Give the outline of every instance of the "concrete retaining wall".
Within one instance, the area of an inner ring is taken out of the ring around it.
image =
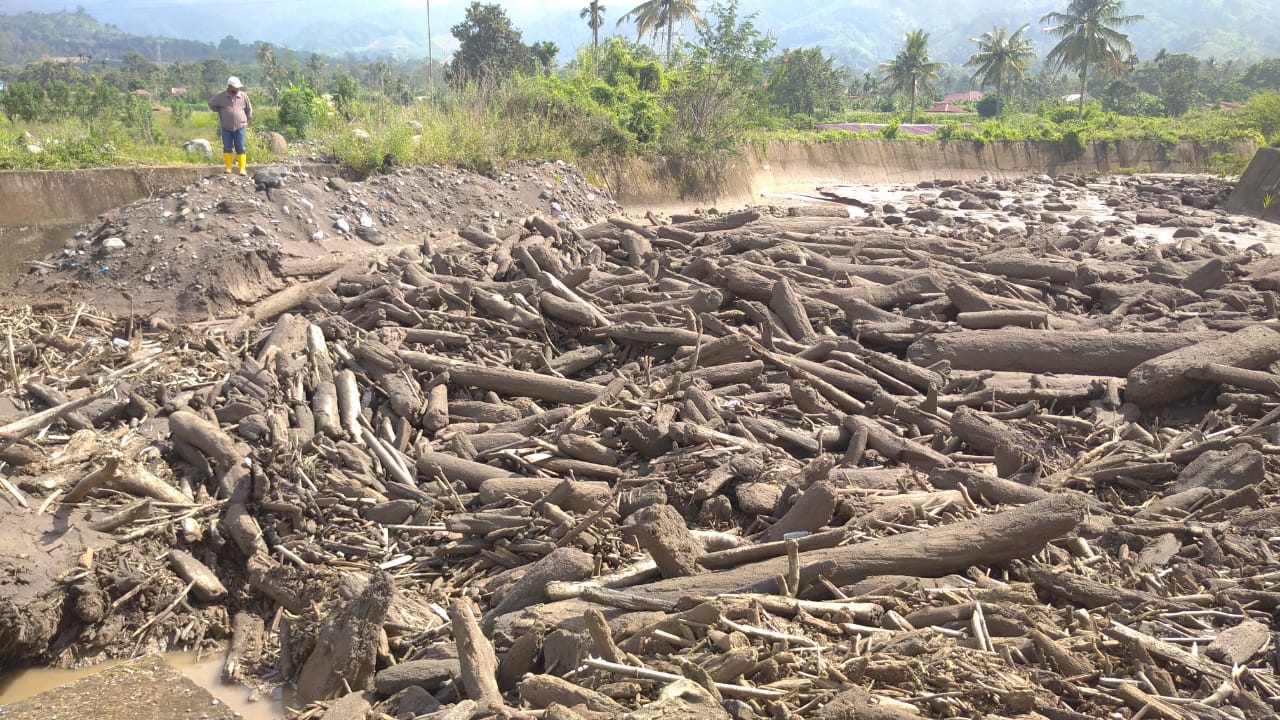
[[[41,171],[18,171],[0,172],[0,226],[53,225],[83,223],[108,210],[195,182],[208,175],[222,171],[219,166],[194,167],[142,167]],[[339,174],[337,165],[293,165],[290,170],[325,175]]]
[[[760,193],[790,186],[854,183],[916,182],[937,179],[975,179],[982,176],[1015,177],[1037,174],[1084,174],[1138,169],[1151,172],[1193,172],[1206,170],[1211,154],[1229,151],[1248,157],[1257,149],[1253,143],[1203,145],[1185,140],[1166,150],[1154,141],[1127,141],[1112,143],[1091,143],[1081,152],[1068,149],[1060,143],[1024,141],[998,142],[952,141],[892,141],[859,139],[830,142],[779,141],[748,148],[737,157],[656,157],[613,159],[583,164],[590,178],[608,187],[625,207],[680,207],[713,203],[738,204],[758,201]]]
[[[1226,206],[1230,212],[1256,215],[1280,223],[1280,149],[1272,148],[1262,148],[1254,156],[1229,199]]]
[[[1021,141],[1013,142],[848,140],[833,142],[780,141],[746,148],[736,157],[651,157],[610,159],[582,164],[590,179],[607,187],[626,208],[682,208],[702,204],[744,204],[758,201],[761,193],[790,186],[854,183],[914,182],[936,179],[974,179],[982,176],[1013,177],[1040,174],[1111,172],[1129,169],[1157,172],[1193,172],[1205,169],[1213,152],[1234,152],[1248,157],[1257,148],[1251,143],[1209,146],[1183,141],[1167,151],[1154,141],[1093,143],[1075,154],[1058,143]],[[219,171],[218,167],[105,168],[62,171],[14,171],[0,173],[0,226],[44,226],[83,223],[108,210],[182,186]],[[290,169],[320,175],[338,174],[333,165],[299,165]]]

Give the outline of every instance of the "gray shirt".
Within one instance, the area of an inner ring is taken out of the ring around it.
[[[208,107],[219,114],[220,124],[223,129],[233,131],[247,127],[252,115],[252,107],[247,93],[242,89],[233,95],[224,90],[216,94],[209,100]]]

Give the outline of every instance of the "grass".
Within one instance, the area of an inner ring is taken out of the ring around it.
[[[385,100],[355,103],[345,109],[346,117],[334,112],[307,135],[321,150],[358,171],[371,172],[399,165],[453,165],[485,171],[506,160],[540,157],[577,161],[590,157],[662,151],[663,139],[640,142],[624,128],[625,123],[589,98],[530,80],[452,93],[439,103],[399,106]],[[920,122],[940,124],[938,134],[912,137],[896,130],[901,115],[855,111],[834,120],[887,124],[889,131],[852,133],[838,130],[820,132],[794,127],[795,122],[769,119],[767,126],[738,132],[738,146],[766,147],[770,141],[795,141],[818,144],[892,138],[917,142],[977,142],[1038,141],[1058,143],[1071,152],[1083,152],[1089,143],[1150,139],[1168,150],[1183,138],[1208,143],[1244,140],[1264,144],[1272,127],[1265,123],[1270,105],[1259,104],[1258,112],[1227,113],[1199,109],[1182,118],[1129,117],[1088,106],[1082,120],[1074,106],[1049,109],[1040,114],[1010,113],[999,119],[980,119],[975,115],[920,115]],[[202,110],[192,113],[183,127],[174,127],[172,113],[166,107],[153,113],[151,134],[116,121],[93,123],[77,119],[28,126],[0,124],[0,169],[53,169],[115,165],[203,165],[210,161],[180,150],[186,140],[205,137],[213,146],[217,163],[220,141],[214,114]],[[259,108],[249,135],[249,152],[252,163],[275,161],[265,144],[264,131],[279,128],[275,108]],[[1238,172],[1243,159],[1219,153],[1212,163],[1221,173]],[[38,138],[42,153],[29,153],[27,133]]]

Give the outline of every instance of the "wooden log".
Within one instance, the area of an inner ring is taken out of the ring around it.
[[[839,587],[878,574],[895,574],[922,577],[936,577],[974,565],[995,564],[1036,554],[1051,540],[1064,536],[1077,528],[1084,516],[1084,504],[1078,499],[1053,495],[1044,500],[966,521],[869,541],[863,543],[800,553],[802,587],[823,576]],[[777,592],[775,578],[787,572],[786,558],[774,558],[725,571],[682,578],[666,579],[643,586],[643,592],[656,598],[677,599],[684,595],[711,595],[744,589],[751,592]]]
[[[995,310],[976,312],[962,312],[957,315],[957,321],[963,328],[973,330],[997,329],[1005,327],[1019,327],[1037,329],[1047,328],[1049,324],[1049,317],[1047,313],[1043,312],[1019,310]]]
[[[594,401],[604,391],[603,387],[587,383],[530,372],[501,368],[493,368],[413,351],[403,351],[399,354],[412,368],[438,373],[448,371],[452,381],[459,384],[518,397],[524,397],[569,404],[582,404]]]
[[[1280,358],[1280,333],[1266,327],[1253,327],[1211,340],[1180,348],[1147,361],[1135,367],[1128,373],[1124,396],[1125,400],[1143,406],[1164,405],[1181,399],[1196,392],[1202,385],[1187,375],[1188,371],[1214,363],[1249,370],[1264,367]]]
[[[466,226],[456,230],[459,237],[468,241],[481,248],[486,249],[494,248],[502,244],[501,239],[482,229],[474,226]]]
[[[221,678],[224,683],[237,683],[245,680],[245,671],[251,667],[259,652],[265,624],[261,618],[246,612],[237,612],[232,619],[231,638],[221,670]]]
[[[808,488],[782,517],[763,534],[762,541],[767,542],[783,540],[786,535],[797,532],[806,533],[812,532],[824,527],[829,523],[836,508],[838,497],[831,483],[824,481],[819,481]]]
[[[1009,328],[1005,329],[928,335],[913,343],[907,351],[908,360],[925,367],[945,360],[956,370],[972,370],[1069,373],[1123,377],[1140,364],[1177,349],[1223,336],[1218,333],[1089,333]]]
[[[760,219],[762,215],[756,211],[744,211],[735,213],[713,216],[673,224],[674,228],[687,233],[700,233],[713,232],[737,229]],[[658,229],[659,235],[662,229]]]
[[[855,301],[866,303],[877,308],[889,308],[900,305],[919,302],[923,299],[941,294],[947,283],[929,273],[920,273],[916,275],[889,285],[882,285],[871,283],[850,288],[831,288],[818,290],[814,293],[816,297],[844,309],[851,303]]]
[[[1280,394],[1280,376],[1273,373],[1242,369],[1218,363],[1210,363],[1189,369],[1185,373],[1188,378],[1195,380],[1230,385],[1272,394]]]
[[[23,386],[26,391],[46,405],[52,407],[64,406],[68,401],[65,395],[56,389],[30,380]],[[91,420],[79,411],[62,414],[62,419],[65,424],[74,430],[80,430],[93,427]]]
[[[456,482],[464,485],[470,490],[475,491],[480,489],[486,481],[495,478],[503,478],[518,477],[515,473],[496,467],[439,452],[423,452],[417,457],[416,467],[419,477],[425,480],[441,478],[449,482]]]
[[[703,549],[689,531],[683,518],[676,509],[668,505],[650,505],[633,514],[628,522],[634,529],[634,534],[640,547],[649,552],[664,577],[683,577],[701,572],[697,560]]]
[[[481,629],[474,604],[469,598],[460,597],[450,601],[449,614],[456,645],[461,675],[460,679],[467,696],[487,706],[501,706],[502,696],[497,679],[498,661],[492,644]]]
[[[769,307],[782,321],[783,327],[794,340],[806,344],[811,344],[817,341],[818,337],[810,321],[802,298],[794,283],[785,277],[775,283],[771,292]]]
[[[952,465],[952,460],[924,445],[894,434],[874,420],[859,416],[847,416],[844,421],[844,425],[852,434],[863,430],[867,436],[867,446],[875,450],[888,459],[927,469]]]
[[[217,602],[224,599],[229,595],[227,590],[215,573],[189,553],[178,549],[171,549],[168,553],[168,559],[175,572],[184,580],[192,585],[191,593],[199,600],[208,603]]]
[[[381,629],[392,600],[393,588],[389,574],[378,572],[359,594],[328,615],[321,626],[314,649],[304,662],[297,679],[298,702],[303,704],[334,698],[347,693],[347,688],[356,691],[373,689]]]

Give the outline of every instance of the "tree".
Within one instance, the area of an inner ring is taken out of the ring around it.
[[[317,53],[311,53],[307,59],[306,66],[312,87],[319,87],[323,72],[326,66],[326,62],[323,56]]]
[[[1010,36],[1007,26],[997,27],[972,40],[978,45],[978,50],[964,65],[976,68],[973,77],[984,88],[992,84],[996,85],[999,110],[1003,110],[1006,86],[1024,81],[1029,60],[1035,56],[1030,41],[1022,38],[1022,34],[1030,26],[1025,24]]]
[[[1200,89],[1200,61],[1193,56],[1184,53],[1168,54],[1158,66],[1160,83],[1159,93],[1166,114],[1171,117],[1183,116],[1189,109],[1200,104],[1203,98]]]
[[[1052,23],[1046,32],[1062,39],[1045,56],[1045,64],[1056,71],[1069,66],[1079,71],[1079,118],[1083,116],[1089,69],[1098,64],[1111,68],[1118,66],[1134,50],[1127,36],[1115,28],[1143,19],[1141,15],[1123,15],[1123,0],[1072,0],[1065,13],[1051,12],[1042,17],[1041,22]]]
[[[845,71],[834,66],[834,58],[825,57],[821,49],[816,47],[807,49],[787,49],[774,63],[768,86],[769,93],[774,103],[783,108],[790,114],[802,113],[812,116],[818,111],[839,107],[843,100],[849,80]]]
[[[675,126],[682,134],[681,139],[687,141],[697,149],[734,143],[737,129],[745,125],[744,119],[758,107],[765,74],[765,62],[777,41],[759,32],[753,24],[754,14],[739,18],[737,0],[712,5],[709,22],[698,24],[699,41],[672,81],[668,97]]]
[[[274,98],[278,98],[279,94],[278,89],[282,82],[285,72],[278,59],[274,48],[271,43],[259,40],[256,44],[256,54],[258,62],[263,66],[264,73],[268,80],[269,90]]]
[[[18,82],[8,85],[0,96],[0,108],[12,122],[22,121],[33,122],[44,115],[46,108],[46,98],[44,90],[39,84],[28,82]]]
[[[585,19],[592,32],[592,39],[593,57],[598,46],[599,36],[599,29],[603,26],[605,6],[601,5],[597,0],[592,0],[588,6],[583,8],[579,13],[580,18]]]
[[[927,45],[929,35],[921,29],[913,29],[906,34],[903,47],[892,60],[881,65],[880,70],[890,84],[892,92],[907,92],[910,97],[910,122],[914,122],[917,96],[920,90],[929,91],[931,83],[939,79],[941,72],[948,64],[938,61],[934,61],[929,57]]]
[[[635,22],[637,29],[637,38],[641,39],[647,34],[655,39],[660,31],[665,35],[666,48],[665,53],[666,61],[670,64],[672,55],[672,44],[676,23],[697,18],[698,9],[692,0],[646,0],[619,18],[615,26],[620,26],[626,22]]]
[[[447,70],[447,77],[456,85],[462,85],[471,80],[507,77],[518,71],[527,71],[531,69],[533,58],[530,48],[523,43],[520,31],[514,27],[503,9],[495,4],[483,4],[474,0],[467,9],[463,22],[452,27],[451,33],[460,44]]]
[[[530,48],[532,54],[537,68],[544,73],[550,74],[555,66],[555,59],[559,52],[558,46],[553,41],[540,41],[533,44]]]

